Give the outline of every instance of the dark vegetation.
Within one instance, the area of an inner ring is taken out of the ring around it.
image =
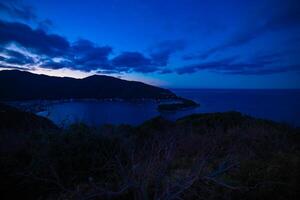
[[[128,81],[108,76],[95,75],[82,79],[66,78],[54,77],[43,75],[32,74],[32,73],[14,70],[7,70],[5,71],[0,71],[0,100],[33,100],[46,99],[50,100],[71,99],[108,99],[112,98],[129,99],[162,99],[177,98],[175,94],[168,90],[134,81]]]
[[[169,112],[181,110],[183,109],[194,108],[199,106],[200,105],[191,100],[183,98],[179,98],[177,99],[181,101],[180,102],[174,103],[165,103],[158,105],[158,111],[163,112]]]
[[[66,129],[59,129],[53,126],[51,122],[47,120],[28,113],[21,112],[9,107],[2,106],[0,126],[0,195],[0,199],[49,199],[131,199],[142,200],[203,199],[299,199],[300,168],[299,163],[299,130],[269,121],[255,119],[235,112],[193,115],[171,122],[160,118],[156,118],[136,127],[126,125],[116,126],[107,125],[97,128],[88,127],[83,124],[75,124]],[[4,120],[6,116],[10,116],[12,121]]]
[[[13,107],[0,103],[0,130],[11,130],[24,132],[32,130],[47,129],[57,129],[53,122],[49,121],[47,118],[41,117],[31,113],[23,111]]]

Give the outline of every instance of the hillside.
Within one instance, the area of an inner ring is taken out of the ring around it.
[[[44,117],[38,116],[32,113],[22,111],[16,108],[0,103],[0,133],[4,131],[8,131],[10,132],[12,131],[23,132],[41,130],[57,129],[53,122]]]
[[[168,90],[134,81],[128,81],[108,76],[99,75],[95,75],[82,79],[54,77],[43,75],[39,75],[27,72],[14,70],[7,70],[3,71],[0,71],[0,100],[24,100],[47,99],[85,99],[92,98],[99,99],[110,98],[133,99],[141,99],[145,98],[150,99],[159,99],[176,98],[175,94]]]
[[[182,118],[174,122],[159,118],[154,118],[137,127],[127,125],[117,126],[108,125],[97,128],[92,128],[82,124],[75,124],[66,129],[42,129],[33,127],[29,132],[26,128],[21,132],[16,132],[14,128],[0,129],[0,192],[2,199],[58,199],[88,199],[92,200],[103,199],[133,199],[138,200],[151,199],[156,200],[195,199],[222,200],[241,199],[250,200],[255,199],[262,200],[269,199],[288,200],[299,199],[299,152],[299,130],[280,124],[269,121],[257,119],[235,112],[203,114],[192,115]],[[16,124],[32,124],[24,118],[17,116],[25,114],[8,108],[7,115],[16,117],[10,119]]]

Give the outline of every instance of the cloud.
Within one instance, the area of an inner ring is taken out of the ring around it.
[[[31,51],[38,54],[48,55],[55,56],[59,55],[63,55],[65,51],[67,51],[70,46],[69,42],[65,38],[55,34],[49,34],[42,30],[38,29],[35,30],[27,25],[20,23],[15,23],[5,22],[0,20],[0,45],[5,45],[15,43],[26,48]]]
[[[186,66],[182,67],[176,69],[177,74],[188,74],[195,73],[201,71],[208,71],[216,73],[230,74],[235,75],[264,75],[280,73],[294,71],[300,71],[300,65],[294,64],[285,64],[284,66],[280,65],[281,66],[276,65],[276,61],[274,60],[275,54],[273,55],[257,57],[254,62],[243,62],[239,61],[237,57],[231,57],[223,59],[223,60],[207,62],[196,64]]]
[[[10,69],[28,71],[32,69],[32,68],[24,66],[23,67],[13,66],[15,65],[0,64],[0,69]],[[0,62],[1,60],[1,55],[0,57]]]
[[[37,17],[34,12],[32,7],[21,4],[21,2],[19,1],[11,0],[7,1],[3,1],[1,0],[0,3],[0,12],[5,14],[15,19],[15,18],[27,21],[32,21],[37,19]]]
[[[150,50],[150,55],[153,63],[155,63],[158,65],[162,66],[166,66],[168,63],[171,55],[176,52],[184,50],[186,48],[187,44],[185,40],[168,40],[158,43],[158,44],[153,46]]]
[[[300,65],[286,65],[288,66],[272,68],[260,69],[244,70],[233,72],[235,71],[229,72],[229,74],[246,75],[268,75],[280,73],[293,72],[300,72]]]
[[[0,52],[6,55],[6,57],[1,56],[0,62],[1,61],[2,61],[8,64],[19,65],[33,64],[34,62],[33,58],[29,56],[27,56],[19,52],[12,50],[6,49],[2,49]]]
[[[103,46],[101,47],[96,45],[90,41],[82,39],[74,43],[71,47],[71,58],[72,62],[78,69],[82,69],[86,71],[88,71],[96,69],[100,67],[105,68],[109,67],[109,62],[108,57],[112,52],[112,47],[107,46]]]
[[[155,70],[155,67],[153,68],[152,62],[150,58],[147,58],[142,54],[138,52],[123,52],[123,53],[119,55],[112,59],[112,66],[116,67],[117,68],[121,71],[130,71],[130,70],[134,71],[145,72],[150,70],[151,71]]]
[[[183,40],[166,40],[154,45],[148,49],[149,53],[149,57],[139,52],[124,52],[112,59],[111,63],[114,68],[120,71],[128,71],[126,72],[132,71],[145,73],[156,72],[163,74],[169,73],[173,72],[170,70],[163,67],[168,65],[170,57],[173,53],[184,50],[186,46],[186,42]]]
[[[41,67],[54,69],[65,68],[78,69],[84,71],[90,71],[108,65],[108,55],[112,52],[112,48],[107,46],[100,47],[87,40],[79,40],[71,44],[68,40],[61,36],[56,34],[49,34],[45,31],[40,29],[33,29],[27,25],[20,23],[5,22],[0,20],[0,46],[4,47],[14,44],[21,48],[25,48],[29,52],[38,55],[40,58],[40,62]],[[24,64],[33,64],[32,60],[29,59],[30,57],[20,54],[9,59],[3,60],[8,63],[13,63],[21,65]],[[2,52],[10,57],[12,52],[8,50]],[[62,61],[55,61],[55,58],[63,58]]]
[[[269,32],[273,32],[277,31],[284,30],[296,27],[300,27],[300,0],[291,0],[281,1],[269,1],[269,3],[265,9],[263,15],[269,15],[267,16],[261,16],[255,20],[251,23],[256,24],[250,28],[245,27],[234,35],[231,39],[224,43],[216,46],[204,52],[197,54],[186,55],[182,57],[184,60],[201,59],[206,59],[211,55],[218,52],[225,51],[226,49],[238,47],[246,44],[265,34]],[[271,14],[267,12],[270,7],[275,7],[276,12]],[[247,24],[251,24],[249,21]],[[265,21],[261,19],[266,19]]]
[[[51,59],[50,59],[43,61],[40,65],[40,67],[48,69],[54,69],[71,68],[72,70],[73,66],[72,68],[73,65],[71,61],[63,60],[65,61],[55,61]]]
[[[112,48],[107,46],[101,47],[94,46],[94,44],[86,40],[81,40],[76,42],[74,46],[71,46],[71,50],[65,58],[68,59],[61,59],[58,61],[54,61],[54,58],[43,62],[42,67],[47,68],[55,69],[66,68],[74,69],[88,72],[91,71],[95,71],[99,73],[103,73],[107,74],[129,72],[140,72],[147,73],[151,72],[158,71],[158,66],[152,64],[150,59],[145,57],[142,53],[136,52],[124,52],[110,60],[108,57],[112,52]]]
[[[168,65],[169,61],[171,55],[177,52],[185,49],[186,45],[186,41],[182,40],[167,40],[159,43],[149,48],[149,57],[139,52],[125,52],[112,59],[111,63],[114,68],[120,71],[125,71],[129,72],[132,71],[145,73],[156,72],[164,74],[173,72],[169,69],[163,68]]]
[[[181,40],[170,40],[161,42],[151,47],[149,51],[149,55],[139,52],[130,52],[126,51],[110,59],[113,49],[111,46],[100,46],[86,39],[80,39],[72,43],[60,35],[56,34],[51,34],[47,32],[46,28],[42,29],[40,28],[34,29],[25,24],[17,22],[9,22],[0,20],[0,46],[3,50],[2,53],[7,56],[0,58],[1,61],[7,64],[13,64],[21,66],[32,65],[50,69],[57,69],[66,68],[89,72],[92,71],[96,71],[106,73],[113,73],[134,72],[149,73],[153,72],[162,73],[170,73],[171,71],[164,68],[168,63],[171,55],[176,52],[183,50],[187,44]],[[17,49],[22,49],[25,51],[12,51],[7,48],[13,44]],[[34,60],[31,55],[35,56]],[[26,53],[23,52],[28,52],[28,56]]]
[[[25,4],[20,0],[0,0],[0,19],[4,20],[11,19],[8,21],[19,21],[27,23],[35,24],[38,28],[38,29],[47,31],[51,29],[54,26],[52,21],[49,19],[40,19],[36,14],[34,9],[30,6]]]

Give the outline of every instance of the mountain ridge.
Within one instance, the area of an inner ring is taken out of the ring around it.
[[[85,78],[79,79],[68,77],[57,77],[30,73],[30,72],[15,70],[4,70],[0,72],[0,100],[27,100],[48,99],[52,100],[67,99],[82,99],[86,98],[103,99],[109,98],[132,99],[163,99],[178,98],[175,94],[169,90],[136,81],[129,81],[105,75],[93,75]]]

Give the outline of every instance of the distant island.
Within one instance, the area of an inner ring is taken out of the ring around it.
[[[193,101],[188,99],[182,98],[179,97],[178,100],[180,101],[173,103],[165,103],[158,105],[158,111],[163,112],[170,112],[185,109],[190,108],[194,108],[199,106],[199,104]]]

